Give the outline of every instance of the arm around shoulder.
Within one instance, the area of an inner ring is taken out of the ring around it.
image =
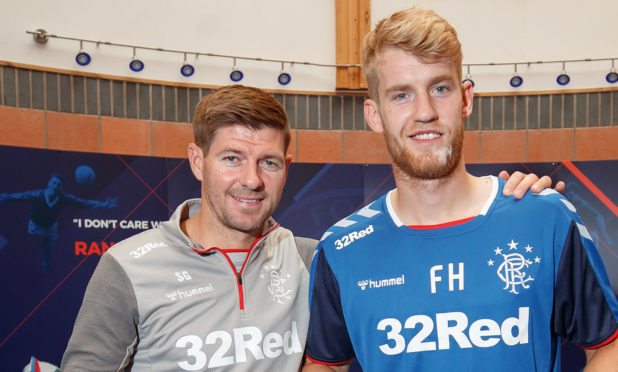
[[[61,371],[80,371],[84,370],[95,371],[122,371],[129,364],[138,339],[137,328],[139,317],[136,300],[132,286],[125,272],[114,258],[109,254],[104,254],[101,259],[89,283],[66,350],[64,354],[61,366]]]

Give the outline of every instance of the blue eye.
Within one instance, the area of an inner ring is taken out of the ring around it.
[[[447,88],[443,86],[440,86],[436,88],[436,92],[440,94],[445,93],[446,93],[447,89]]]
[[[279,163],[276,162],[271,160],[264,160],[263,163],[267,168],[272,169],[278,169],[280,168]]]

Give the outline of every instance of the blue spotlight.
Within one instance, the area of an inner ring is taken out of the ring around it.
[[[136,49],[137,48],[133,47],[133,55],[132,59],[129,64],[130,69],[135,72],[137,72],[142,71],[144,67],[144,63],[139,59],[136,56]]]
[[[280,85],[286,85],[290,83],[291,79],[291,78],[290,74],[286,73],[284,69],[284,62],[281,62],[281,71],[277,79]]]
[[[278,77],[278,80],[279,84],[284,85],[286,85],[290,83],[291,79],[291,75],[285,72],[281,72]]]
[[[556,81],[559,85],[563,86],[567,85],[570,81],[570,79],[569,75],[567,75],[565,68],[565,62],[562,62],[562,70],[560,74],[560,75],[557,76]]]
[[[234,69],[230,74],[230,79],[235,82],[237,82],[243,79],[244,75],[241,70]]]
[[[194,74],[195,70],[195,68],[190,64],[188,64],[186,63],[182,65],[180,71],[183,76],[188,77],[192,76]]]
[[[180,69],[181,74],[185,77],[189,77],[193,75],[195,71],[195,70],[194,66],[188,63],[187,60],[187,53],[184,53],[184,59],[183,64]],[[197,55],[196,53],[196,57],[197,59]]]
[[[91,61],[91,58],[89,54],[85,52],[81,51],[76,55],[75,59],[77,64],[81,65],[79,66],[84,66],[88,65]]]
[[[243,79],[244,75],[237,67],[236,63],[236,59],[234,56],[233,61],[233,66],[232,71],[229,76],[232,81],[237,82]]]
[[[563,86],[567,85],[570,81],[570,77],[563,71],[564,72],[557,76],[556,81],[559,85]]]
[[[523,79],[522,77],[518,75],[514,75],[510,80],[509,83],[511,86],[515,88],[521,86],[523,83]]]
[[[91,62],[91,58],[89,54],[83,51],[83,42],[84,41],[80,40],[80,48],[78,53],[75,58],[77,64],[81,66],[85,66],[89,64]]]
[[[517,71],[517,64],[514,64],[514,73],[512,77],[509,82],[509,83],[512,87],[516,88],[522,85],[523,83],[523,78],[520,76],[519,75]]]
[[[133,58],[130,63],[129,66],[131,70],[135,72],[139,72],[143,70],[144,68],[144,63],[140,60],[136,58]]]

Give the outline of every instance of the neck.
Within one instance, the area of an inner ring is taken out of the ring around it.
[[[475,177],[465,171],[463,160],[450,175],[439,179],[427,180],[411,178],[393,164],[394,175],[397,188],[391,195],[391,201],[397,215],[405,225],[436,225],[476,216],[481,210],[490,194],[491,188],[491,180]]]

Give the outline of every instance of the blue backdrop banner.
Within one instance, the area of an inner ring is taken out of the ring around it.
[[[0,212],[3,217],[0,227],[0,288],[4,298],[0,305],[0,364],[5,371],[20,371],[31,362],[31,358],[59,365],[81,303],[86,286],[101,254],[124,238],[153,227],[168,219],[175,207],[186,199],[199,196],[199,184],[190,171],[186,160],[163,158],[69,152],[0,146]],[[319,239],[328,226],[395,187],[390,165],[292,164],[283,197],[274,218],[297,235]],[[615,204],[618,198],[618,160],[612,161],[477,165],[470,165],[467,170],[476,175],[498,174],[501,169],[551,175],[554,180],[564,180],[567,184],[567,196],[577,209],[596,242],[607,269],[614,292],[618,290],[618,209]],[[578,371],[583,363],[583,352],[567,344],[563,354],[565,370]]]

